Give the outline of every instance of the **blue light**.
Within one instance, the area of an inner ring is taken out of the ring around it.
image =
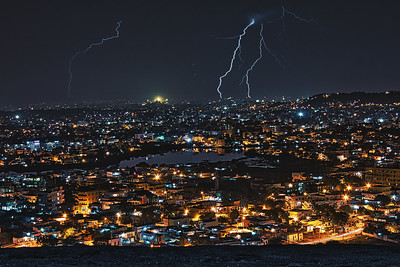
[[[304,115],[304,113],[303,112],[299,112],[298,115],[299,117],[303,117]]]

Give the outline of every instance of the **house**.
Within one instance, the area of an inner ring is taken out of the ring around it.
[[[163,218],[164,224],[164,226],[177,226],[179,227],[185,224],[188,225],[189,223],[189,218],[185,217],[165,217],[167,218]]]
[[[286,232],[281,235],[282,239],[286,240],[289,243],[295,243],[300,241],[303,240],[303,232]]]

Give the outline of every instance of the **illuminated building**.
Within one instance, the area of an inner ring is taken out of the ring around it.
[[[91,191],[79,192],[75,195],[76,204],[74,207],[74,213],[79,214],[89,214],[90,212],[89,205],[95,202],[98,202],[100,197],[104,191],[102,190],[89,190]]]
[[[65,203],[65,197],[63,188],[61,187],[51,191],[42,191],[38,193],[37,206],[38,204],[38,211],[41,213],[52,213],[60,209],[62,204]]]
[[[389,186],[400,185],[400,169],[382,168],[377,167],[379,168],[372,168],[370,174],[369,172],[366,176],[366,180],[374,184],[389,185]]]

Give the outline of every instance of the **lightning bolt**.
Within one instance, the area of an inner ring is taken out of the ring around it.
[[[222,99],[222,94],[220,90],[220,88],[222,85],[223,78],[224,78],[232,71],[234,60],[235,62],[236,56],[241,47],[241,41],[243,37],[246,33],[247,29],[255,23],[254,18],[243,30],[242,34],[239,35],[237,45],[234,51],[230,62],[230,66],[228,70],[221,76],[219,78],[219,84],[217,88],[217,92],[218,92],[221,99]]]
[[[102,38],[100,42],[90,44],[90,46],[83,50],[76,52],[72,57],[69,62],[69,72],[70,76],[68,86],[68,97],[71,97],[71,93],[72,73],[72,64],[75,58],[89,51],[92,47],[101,45],[105,42],[114,39],[119,38],[119,29],[121,25],[122,21],[118,21],[120,22],[117,22],[117,26],[115,30],[116,32],[116,34],[112,36],[106,38]]]
[[[242,50],[240,45],[238,51],[237,55],[240,62],[240,64],[238,68],[240,70],[244,62],[243,58],[242,57]],[[241,36],[239,35],[235,36],[223,37],[217,37],[217,39],[220,39],[229,40],[237,39]]]
[[[284,65],[282,63],[278,57],[267,45],[264,38],[262,38],[263,45],[265,49],[275,60],[280,66],[283,69],[285,69]]]
[[[250,93],[251,89],[249,81],[249,74],[254,68],[258,62],[262,59],[263,55],[263,46],[266,51],[267,51],[269,55],[273,57],[275,60],[280,66],[280,67],[284,69],[284,67],[282,63],[278,57],[267,45],[264,38],[263,33],[263,24],[261,24],[260,32],[259,33],[260,37],[259,46],[259,56],[247,70],[241,81],[240,85],[242,85],[245,81],[247,88],[247,97],[251,99]],[[288,10],[282,4],[282,12],[280,18],[274,21],[268,22],[271,23],[276,22],[280,20],[282,24],[282,30],[281,34],[285,32],[285,18],[287,14],[292,16],[296,19],[303,22],[310,23],[314,23],[318,25],[319,26],[318,22],[313,19],[305,19],[292,12]]]
[[[240,46],[238,53],[238,57],[240,62],[241,62],[238,68],[240,70],[244,62],[243,58],[242,57],[242,50]]]
[[[282,68],[284,68],[281,62],[278,57],[267,45],[264,38],[263,33],[263,24],[261,24],[260,29],[259,36],[260,34],[259,49],[259,56],[247,70],[245,75],[244,75],[240,84],[241,85],[245,82],[247,86],[247,97],[251,99],[250,93],[251,89],[249,81],[249,74],[254,68],[258,62],[262,59],[263,55],[263,46],[267,52],[273,57]]]
[[[250,89],[249,78],[249,74],[253,69],[258,62],[258,61],[262,59],[263,54],[263,50],[264,38],[262,33],[263,31],[263,24],[261,24],[259,35],[260,35],[259,48],[259,56],[247,70],[245,75],[243,76],[241,84],[242,84],[245,79],[248,91],[247,92],[247,97],[250,98]]]
[[[305,19],[299,16],[293,12],[292,12],[288,10],[283,6],[282,7],[282,14],[281,18],[284,18],[286,13],[287,14],[292,15],[292,16],[300,21],[302,21],[308,23],[316,23],[314,24],[319,25],[317,21],[313,19]]]
[[[285,19],[287,13],[296,19],[303,22],[310,23],[314,23],[318,26],[320,26],[316,20],[312,19],[305,19],[299,16],[295,13],[288,10],[288,8],[287,10],[283,4],[282,7],[282,12],[280,18],[277,20],[281,20],[282,24],[282,30],[281,34],[283,34],[285,31],[286,26],[285,23]]]

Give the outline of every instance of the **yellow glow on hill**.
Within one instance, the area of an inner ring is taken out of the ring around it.
[[[157,96],[154,98],[154,102],[164,103],[163,102],[165,101],[163,97],[159,96]]]

